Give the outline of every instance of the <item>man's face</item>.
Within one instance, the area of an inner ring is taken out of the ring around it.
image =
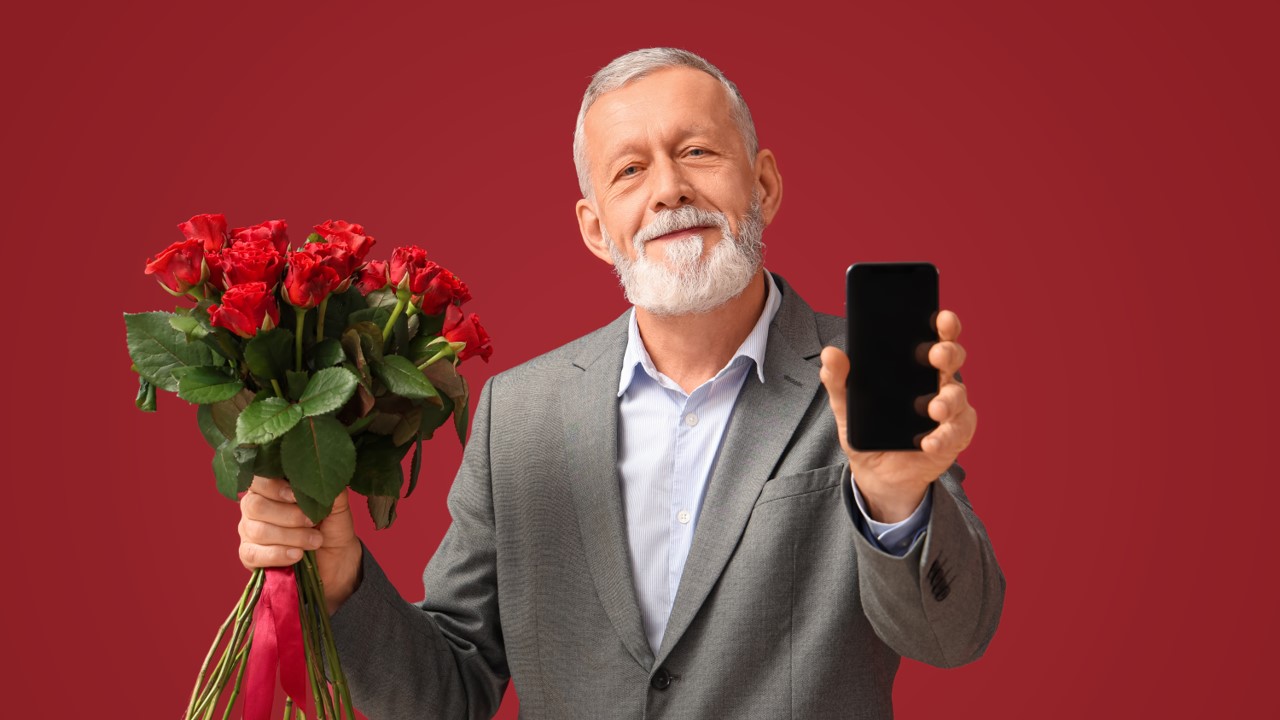
[[[758,241],[759,231],[776,210],[776,196],[755,204],[762,195],[776,194],[760,179],[756,159],[748,156],[744,140],[734,120],[727,91],[715,78],[691,68],[668,68],[599,97],[584,117],[584,132],[593,198],[579,202],[578,213],[585,241],[595,254],[618,266],[621,276],[635,264],[662,275],[686,276],[696,268],[712,271],[717,248],[726,238],[726,228],[741,240]],[[764,151],[769,169],[776,175],[771,155]],[[726,257],[730,248],[724,247],[719,254]],[[741,276],[742,257],[735,272]],[[748,280],[756,270],[749,267]]]

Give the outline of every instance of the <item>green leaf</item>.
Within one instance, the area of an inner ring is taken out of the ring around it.
[[[217,356],[238,362],[241,357],[240,346],[241,342],[240,338],[224,328],[218,327],[208,329],[207,334],[201,336],[200,341],[215,352]]]
[[[230,436],[224,434],[221,429],[215,421],[213,405],[200,405],[197,410],[196,416],[198,427],[207,444],[216,450],[229,440],[234,439],[234,433]]]
[[[135,400],[135,404],[137,408],[145,412],[156,412],[156,393],[155,386],[144,377],[139,376],[139,389]]]
[[[405,494],[406,498],[410,496],[415,488],[419,477],[422,464],[423,442],[423,436],[421,430],[417,437],[413,454],[410,465],[410,473],[408,489]]]
[[[320,516],[304,510],[313,521],[319,522],[330,510],[335,499],[352,478],[356,465],[356,452],[353,442],[340,422],[329,416],[305,417],[283,437],[281,444],[282,465],[292,487],[316,501],[324,513]]]
[[[320,370],[312,376],[299,400],[304,416],[314,416],[334,411],[342,407],[353,395],[358,384],[358,378],[346,369],[338,367]]]
[[[295,497],[298,505],[307,517],[318,523],[330,514],[332,507],[332,501],[327,505],[301,491],[296,487],[294,487]]]
[[[178,384],[171,374],[175,368],[207,366],[212,363],[212,353],[202,343],[188,343],[185,336],[168,323],[173,314],[161,312],[125,314],[128,351],[141,376],[158,388],[172,392],[178,392]]]
[[[326,306],[324,334],[326,338],[338,338],[350,323],[349,317],[352,312],[368,307],[366,300],[359,290],[354,286],[344,293],[330,295]]]
[[[239,493],[246,491],[252,482],[253,472],[252,462],[243,464],[238,461],[236,455],[236,444],[231,441],[226,441],[215,452],[213,460],[213,466],[218,492],[235,502]]]
[[[445,317],[445,313],[441,313],[434,315],[420,315],[419,328],[418,327],[419,336],[430,337],[439,335],[442,331]]]
[[[253,466],[253,471],[255,475],[272,478],[285,478],[281,455],[281,440],[276,440],[259,447]]]
[[[326,242],[323,236],[317,233],[313,232],[306,237],[305,243],[310,244],[315,243]]]
[[[374,375],[385,384],[392,393],[407,398],[432,400],[436,404],[440,404],[439,394],[419,369],[408,359],[398,355],[388,355],[379,363],[375,363],[372,368]]]
[[[312,348],[312,365],[317,369],[333,367],[342,363],[347,358],[339,341],[333,338],[326,338]]]
[[[266,332],[261,332],[247,342],[244,348],[244,359],[251,373],[264,381],[284,379],[287,371],[292,368],[294,361],[294,334],[286,328],[276,328]]]
[[[396,518],[396,507],[399,498],[380,496],[372,496],[367,498],[368,510],[377,530],[389,528]]]
[[[210,332],[198,319],[189,315],[183,316],[176,316],[169,319],[170,326],[183,333],[188,342],[201,339]]]
[[[453,415],[455,423],[455,429],[458,435],[460,443],[465,447],[467,440],[468,427],[469,399],[465,385],[465,378],[464,380],[464,391],[461,397],[454,401],[454,410]]]
[[[240,414],[236,423],[236,444],[265,444],[287,433],[299,423],[303,416],[301,407],[278,397],[269,397],[254,402],[246,407]]]
[[[255,399],[255,395],[246,388],[229,400],[215,403],[209,406],[213,422],[221,433],[228,439],[236,437],[236,425],[239,414]]]
[[[391,308],[381,307],[369,307],[352,312],[349,316],[348,323],[352,325],[358,323],[367,322],[379,327],[379,333],[390,319],[391,313]]]
[[[189,369],[182,374],[179,383],[178,396],[189,402],[200,404],[207,404],[229,400],[244,388],[243,382],[219,368],[206,366]]]
[[[285,375],[286,381],[285,390],[289,398],[295,400],[301,397],[309,381],[309,374],[304,371],[287,370]]]
[[[398,448],[385,436],[366,434],[361,437],[357,449],[357,460],[355,470],[350,483],[352,489],[359,493],[367,496],[378,495],[397,497],[403,484],[404,477],[401,464],[408,447]]]

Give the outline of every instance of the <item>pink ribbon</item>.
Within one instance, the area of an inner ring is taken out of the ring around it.
[[[270,720],[275,693],[275,676],[279,668],[280,685],[300,710],[309,714],[309,685],[299,609],[299,602],[293,567],[265,569],[265,583],[254,612],[252,644],[248,659],[244,713],[245,720]]]

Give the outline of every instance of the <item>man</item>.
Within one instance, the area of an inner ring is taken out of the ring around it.
[[[977,419],[955,374],[965,360],[954,313],[939,314],[940,341],[928,353],[943,385],[927,411],[942,424],[922,441],[922,452],[858,453],[845,443],[843,320],[814,313],[782,279],[763,270],[760,236],[781,205],[782,184],[773,153],[758,149],[749,113],[735,86],[704,60],[684,51],[652,48],[620,57],[593,77],[582,104],[573,148],[584,196],[575,209],[589,251],[614,266],[635,309],[608,326],[490,380],[480,396],[469,443],[448,501],[454,522],[424,574],[425,601],[404,603],[354,534],[344,495],[321,526],[312,530],[282,482],[258,478],[242,501],[241,558],[248,567],[290,564],[304,548],[316,548],[341,657],[358,706],[373,718],[481,718],[493,715],[509,677],[515,680],[526,718],[890,718],[892,682],[902,654],[940,667],[967,663],[982,654],[998,623],[1005,585],[983,529],[958,485],[964,474],[952,462],[973,436]]]

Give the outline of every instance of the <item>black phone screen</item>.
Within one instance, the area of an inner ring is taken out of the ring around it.
[[[847,271],[848,354],[851,366],[848,382],[848,441],[858,451],[918,450],[920,440],[938,425],[928,417],[926,406],[939,390],[939,372],[928,364],[927,351],[937,341],[936,318],[939,303],[938,271],[931,263],[854,263]]]

